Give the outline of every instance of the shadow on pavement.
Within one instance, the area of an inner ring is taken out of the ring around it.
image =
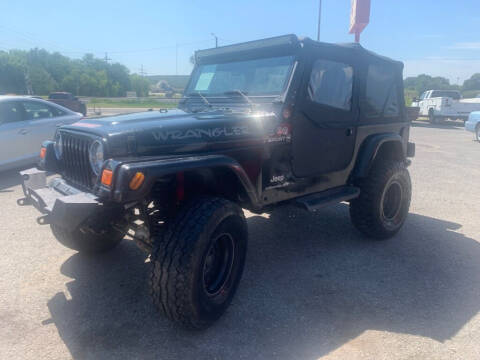
[[[480,246],[476,241],[456,232],[462,225],[411,213],[404,228],[394,239],[386,242],[364,241],[348,222],[348,206],[340,204],[313,215],[291,207],[280,208],[270,214],[270,219],[260,216],[249,217],[250,241],[246,269],[240,288],[231,306],[223,318],[211,328],[202,332],[188,332],[168,322],[156,312],[149,298],[147,283],[149,264],[144,262],[145,256],[128,240],[108,255],[90,257],[76,253],[62,265],[61,272],[73,279],[67,285],[71,298],[67,298],[63,292],[57,294],[47,303],[52,317],[44,323],[54,323],[61,337],[74,358],[162,358],[209,359],[272,358],[283,359],[318,358],[332,351],[369,329],[418,335],[442,342],[454,336],[480,309]]]
[[[13,170],[3,171],[2,173],[0,170],[0,193],[5,192],[10,192],[13,191],[8,189],[17,185],[21,184],[22,179],[19,173],[22,169],[15,169]]]

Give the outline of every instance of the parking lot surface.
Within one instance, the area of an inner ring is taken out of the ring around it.
[[[157,313],[149,298],[147,280],[149,265],[144,254],[131,242],[125,241],[113,251],[105,255],[85,256],[65,248],[55,241],[48,226],[40,226],[34,221],[39,214],[31,207],[18,207],[15,200],[22,196],[18,175],[14,172],[0,174],[1,221],[0,258],[0,359],[318,359],[480,359],[480,144],[461,128],[416,123],[411,132],[411,138],[417,145],[417,154],[410,169],[413,185],[413,196],[410,214],[404,227],[396,237],[386,242],[365,241],[350,223],[347,204],[341,204],[312,214],[293,207],[283,207],[262,216],[247,213],[250,236],[248,258],[242,282],[232,304],[225,315],[213,327],[202,332],[190,332],[173,325]]]

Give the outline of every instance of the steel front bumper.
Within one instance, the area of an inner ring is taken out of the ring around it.
[[[47,184],[46,173],[44,171],[33,168],[20,172],[23,180],[22,186],[25,198],[17,200],[18,205],[23,206],[32,205],[44,215],[36,219],[39,224],[54,224],[64,228],[73,229],[77,227],[101,208],[101,204],[93,194],[83,192],[68,184],[62,178],[55,178]]]

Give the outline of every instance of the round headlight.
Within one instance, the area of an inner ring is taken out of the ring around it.
[[[91,145],[89,149],[89,158],[92,169],[96,175],[99,175],[104,161],[104,150],[102,142],[98,140],[95,140]]]
[[[61,159],[63,152],[63,139],[60,132],[57,132],[55,136],[55,140],[54,149],[56,157],[59,161]]]

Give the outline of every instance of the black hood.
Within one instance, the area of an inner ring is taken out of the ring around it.
[[[177,153],[191,153],[218,150],[222,148],[251,145],[262,142],[267,134],[272,131],[277,116],[271,112],[259,112],[247,111],[237,112],[218,110],[208,112],[192,113],[177,109],[165,111],[152,111],[99,118],[84,119],[71,125],[62,127],[62,129],[91,134],[104,139],[110,156],[146,155],[144,156],[163,155]]]

